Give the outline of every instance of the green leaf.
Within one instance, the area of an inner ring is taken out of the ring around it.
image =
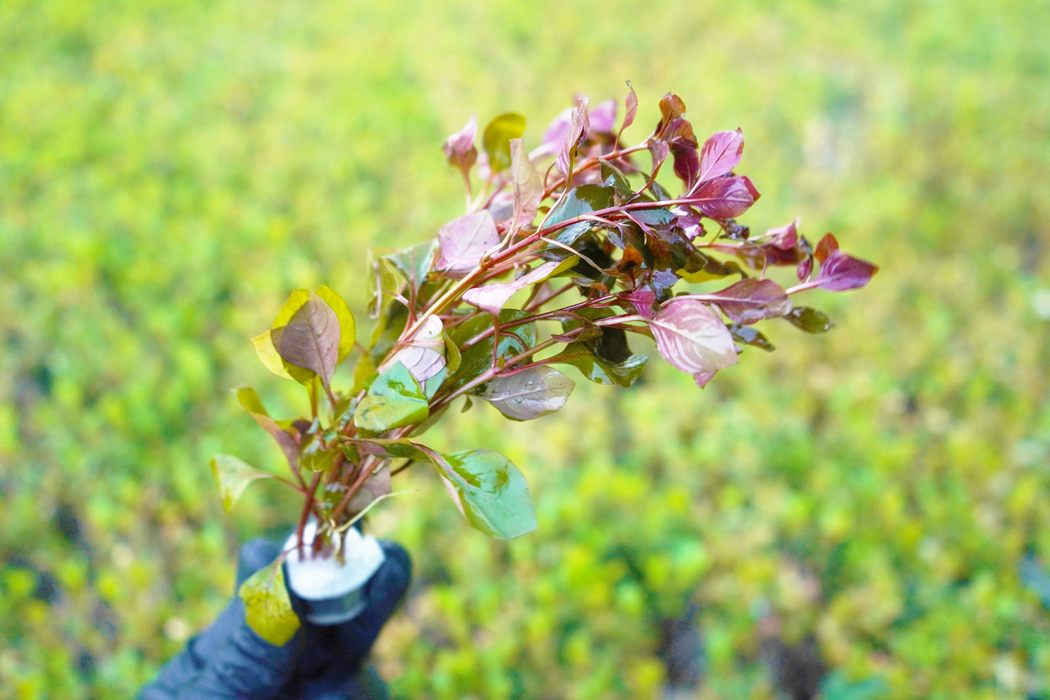
[[[796,307],[782,317],[797,328],[809,333],[823,333],[829,331],[834,325],[830,318],[822,312],[810,307]]]
[[[370,252],[369,257],[369,276],[368,283],[370,301],[368,307],[368,316],[373,319],[378,319],[390,303],[393,295],[399,290],[400,285],[389,261],[381,257],[373,259]]]
[[[820,697],[824,700],[874,700],[885,697],[888,692],[887,684],[880,678],[874,676],[858,682],[849,682],[841,672],[836,671],[823,678],[820,684]]]
[[[252,417],[278,444],[292,467],[296,467],[298,454],[298,446],[293,436],[281,428],[275,420],[269,415],[253,388],[243,388],[236,391],[239,403]]]
[[[613,188],[616,193],[621,199],[621,201],[625,201],[633,197],[635,193],[631,187],[627,179],[620,169],[610,162],[600,158],[600,173],[605,185]]]
[[[454,375],[460,366],[462,359],[459,347],[452,340],[448,333],[443,331],[443,336],[446,352],[446,369],[449,375]]]
[[[512,539],[536,530],[537,524],[534,509],[528,487],[523,475],[511,461],[501,454],[485,450],[471,450],[443,455],[427,449],[450,493],[469,524],[478,530],[498,539]]]
[[[221,500],[227,512],[231,512],[233,506],[249,484],[255,480],[273,478],[271,474],[257,470],[238,458],[225,454],[216,454],[210,462],[212,472],[218,484]]]
[[[342,362],[352,350],[356,341],[356,321],[348,306],[341,296],[324,284],[317,291],[317,296],[326,302],[334,311],[338,320],[340,329],[340,338],[338,348],[338,363]]]
[[[353,385],[350,393],[356,396],[370,385],[372,377],[376,374],[377,369],[374,361],[369,353],[366,353],[361,355],[354,367],[353,374]]]
[[[648,359],[648,355],[632,355],[627,359],[618,363],[613,363],[603,360],[596,356],[590,346],[591,341],[570,343],[563,351],[553,358],[555,362],[574,366],[589,380],[597,384],[630,387],[641,375]]]
[[[301,625],[299,619],[293,610],[285,583],[283,569],[279,560],[258,571],[246,580],[240,587],[239,594],[245,605],[245,621],[262,639],[276,646],[283,646],[293,637]]]
[[[512,161],[510,146],[510,140],[521,137],[525,130],[526,120],[522,115],[514,113],[505,113],[494,118],[485,129],[483,136],[483,146],[488,156],[490,169],[493,174],[500,172],[510,166]]]
[[[401,363],[395,363],[391,368],[381,374],[374,380],[365,397],[358,406],[353,422],[357,428],[375,433],[381,433],[394,428],[421,423],[428,417],[429,411],[428,401],[417,381]]]
[[[409,283],[414,289],[418,289],[426,280],[434,264],[438,249],[438,241],[434,240],[418,244],[392,254],[383,256],[384,260],[388,261]]]
[[[592,212],[609,208],[613,206],[615,189],[611,186],[593,184],[579,185],[568,192],[560,201],[547,218],[545,226],[551,226]]]
[[[493,339],[491,335],[461,351],[461,360],[457,371],[451,375],[450,386],[454,387],[462,385],[486,371],[492,366],[493,352]],[[534,323],[528,323],[501,330],[497,355],[500,359],[516,355],[536,345],[536,328]],[[453,342],[459,347],[493,326],[493,317],[487,314],[479,315],[455,327],[450,335]],[[522,319],[528,316],[525,311],[514,309],[505,309],[500,312],[499,319],[500,325]]]

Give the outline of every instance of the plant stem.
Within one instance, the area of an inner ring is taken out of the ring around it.
[[[309,488],[306,494],[305,504],[298,523],[296,532],[297,536],[299,555],[301,559],[303,556],[303,539],[305,526],[311,512],[314,500],[314,495],[321,478],[323,472],[316,472]],[[315,533],[315,540],[317,536]]]

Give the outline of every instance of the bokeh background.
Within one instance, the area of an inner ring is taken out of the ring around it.
[[[510,543],[492,541],[467,527],[430,473],[409,473],[410,493],[381,506],[370,528],[409,547],[417,567],[412,597],[379,642],[375,661],[401,698],[805,698],[819,686],[825,698],[1050,698],[1050,409],[1046,403],[1050,360],[1050,4],[1044,0],[636,2],[364,2],[3,0],[0,15],[0,698],[127,698],[221,608],[231,593],[237,542],[284,531],[297,512],[294,502],[267,484],[253,486],[231,518],[222,511],[207,464],[217,450],[278,470],[280,455],[232,399],[230,388],[253,384],[276,413],[300,412],[299,396],[256,362],[248,337],[264,329],[290,289],[331,284],[364,319],[366,250],[419,243],[462,209],[461,181],[440,154],[441,142],[476,110],[481,122],[510,109],[527,115],[531,145],[576,92],[621,99],[630,78],[643,104],[628,141],[642,140],[658,118],[656,102],[668,90],[682,95],[699,135],[742,126],[747,142],[742,166],[764,195],[744,221],[760,231],[800,216],[810,240],[834,230],[847,250],[883,266],[869,288],[845,294],[809,293],[838,322],[831,334],[810,337],[779,321],[764,324],[776,353],[751,351],[703,392],[658,359],[630,391],[579,385],[563,412],[529,424],[508,424],[489,406],[451,417],[428,439],[438,448],[488,447],[508,454],[530,478],[540,531]]]

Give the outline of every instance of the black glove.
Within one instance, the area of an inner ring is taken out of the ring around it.
[[[411,562],[408,553],[397,544],[380,541],[386,560],[369,582],[365,591],[366,607],[357,617],[343,624],[323,627],[305,623],[288,643],[280,648],[265,641],[246,625],[243,602],[237,595],[209,628],[189,641],[184,649],[164,666],[154,681],[142,689],[138,700],[231,700],[235,699],[265,700],[291,698],[310,700],[335,700],[387,698],[386,687],[371,667],[363,663],[382,627],[390,617],[406,592],[411,576]],[[263,539],[256,539],[241,547],[238,566],[237,587],[256,571],[271,563],[281,551],[279,544]]]

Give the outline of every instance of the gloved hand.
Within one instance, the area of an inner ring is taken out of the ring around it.
[[[382,627],[390,617],[406,592],[411,576],[411,561],[406,551],[397,544],[383,541],[382,545],[386,560],[366,586],[366,609],[355,618],[343,624],[325,627],[305,623],[286,645],[279,647],[265,641],[246,625],[243,604],[238,594],[209,628],[189,641],[184,649],[164,666],[154,681],[142,689],[138,700],[227,700],[240,699],[263,700],[294,698],[309,700],[335,700],[387,698],[386,688],[373,669],[363,663]],[[238,567],[237,586],[259,569],[271,563],[280,552],[280,546],[268,540],[256,539],[241,547]]]

